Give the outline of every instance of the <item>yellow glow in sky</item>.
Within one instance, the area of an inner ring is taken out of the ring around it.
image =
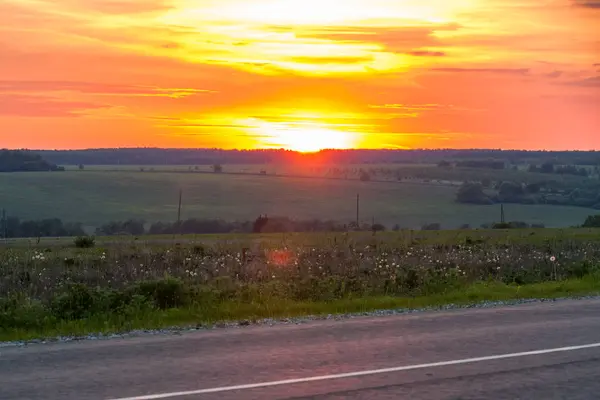
[[[305,123],[272,122],[258,121],[251,121],[256,127],[252,128],[256,135],[262,137],[266,147],[281,148],[302,152],[314,152],[325,149],[347,149],[355,147],[358,144],[356,134],[348,131],[335,129],[324,124],[319,124],[310,122]]]

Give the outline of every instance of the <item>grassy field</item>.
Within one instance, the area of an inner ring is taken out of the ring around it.
[[[324,176],[331,168],[350,169],[348,170],[362,169],[366,170],[373,169],[387,169],[398,170],[435,168],[436,164],[367,164],[332,165],[324,164],[309,164],[305,165],[297,164],[283,164],[272,163],[268,164],[232,164],[223,166],[224,172],[239,173],[258,173],[265,170],[268,174],[295,174],[315,176]],[[83,168],[89,171],[110,171],[139,172],[143,169],[145,173],[152,171],[156,172],[191,172],[189,171],[209,172],[213,171],[213,165],[88,165]],[[78,171],[79,167],[75,165],[64,166],[69,171]]]
[[[218,218],[226,220],[254,220],[259,214],[278,215],[301,219],[316,218],[351,222],[355,219],[356,195],[361,195],[361,221],[370,223],[372,218],[389,227],[398,224],[404,228],[420,228],[423,224],[441,223],[444,228],[452,229],[464,224],[475,226],[499,220],[499,208],[495,206],[479,206],[455,203],[456,187],[431,184],[388,182],[369,182],[260,176],[189,174],[167,172],[141,173],[137,171],[67,171],[63,173],[34,173],[0,174],[0,205],[11,215],[26,219],[57,217],[66,221],[81,222],[90,229],[111,220],[142,219],[149,221],[175,221],[179,188],[184,191],[182,218]],[[594,211],[586,208],[515,204],[505,206],[507,219],[546,224],[549,228],[579,225]]]
[[[100,236],[95,239],[97,245],[103,247],[143,246],[166,247],[177,245],[203,245],[237,249],[257,247],[274,248],[285,246],[306,247],[319,247],[349,240],[358,243],[378,246],[407,247],[413,245],[461,245],[469,242],[491,245],[505,245],[524,244],[537,245],[563,243],[600,243],[600,228],[545,228],[544,229],[476,230],[445,230],[439,231],[405,230],[397,232],[379,232],[375,235],[369,232],[323,233],[228,234],[166,235],[121,236]],[[74,238],[40,238],[39,242],[34,238],[0,240],[0,248],[36,248],[41,249],[73,246]]]
[[[0,340],[121,331],[139,328],[208,324],[223,321],[367,311],[385,308],[416,308],[451,304],[470,304],[484,301],[600,294],[600,229],[549,230],[387,233],[374,236],[363,234],[225,235],[211,235],[192,238],[142,238],[136,241],[105,238],[93,248],[76,248],[67,242],[57,247],[10,246],[0,248]]]

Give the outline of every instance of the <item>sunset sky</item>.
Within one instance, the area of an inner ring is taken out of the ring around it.
[[[343,147],[390,148],[449,148],[600,149],[600,0],[106,0],[1,0],[0,5],[0,147],[19,148],[159,147],[287,148],[306,151]]]

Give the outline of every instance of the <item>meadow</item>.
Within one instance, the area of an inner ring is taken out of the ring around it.
[[[445,184],[389,181],[372,181],[320,179],[316,177],[300,178],[273,176],[169,172],[159,171],[142,173],[138,170],[119,169],[112,171],[86,167],[84,171],[72,170],[56,173],[37,172],[12,174],[0,173],[0,207],[7,210],[8,215],[26,219],[59,218],[65,221],[81,222],[91,231],[98,226],[112,220],[142,219],[148,222],[176,220],[179,189],[183,191],[182,218],[202,218],[251,221],[261,214],[302,219],[318,218],[349,222],[356,219],[356,194],[361,196],[361,222],[370,223],[374,220],[390,228],[397,224],[401,227],[414,229],[430,223],[439,223],[447,230],[467,224],[475,227],[500,220],[499,207],[455,203],[457,187]],[[564,227],[580,225],[593,210],[580,207],[512,204],[505,206],[507,220],[543,224],[549,227]]]
[[[64,241],[60,246],[13,246],[0,248],[0,340],[119,331],[170,326],[202,326],[220,321],[243,320],[247,323],[263,318],[291,317],[296,315],[359,312],[385,308],[437,306],[444,304],[469,304],[481,301],[600,294],[600,229],[540,229],[536,230],[448,232],[392,232],[373,235],[362,233],[267,235],[212,235],[151,241],[147,239],[98,242],[93,248],[78,248]]]

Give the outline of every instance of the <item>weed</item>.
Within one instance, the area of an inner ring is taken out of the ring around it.
[[[80,236],[76,238],[75,237],[74,243],[75,247],[80,248],[91,248],[95,246],[95,239],[94,237],[86,236]]]

